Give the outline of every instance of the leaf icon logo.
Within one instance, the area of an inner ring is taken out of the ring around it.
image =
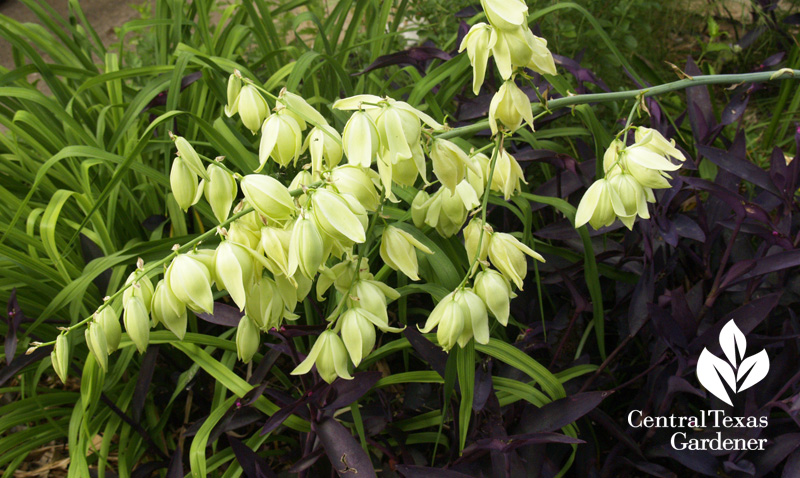
[[[762,380],[767,375],[770,365],[769,358],[765,350],[745,358],[746,345],[746,337],[731,319],[720,332],[719,339],[722,350],[727,360],[719,358],[704,348],[698,360],[697,367],[697,374],[699,382],[712,394],[732,407],[732,402],[728,391],[736,393],[746,390]]]

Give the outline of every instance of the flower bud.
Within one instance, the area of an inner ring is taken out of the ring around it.
[[[612,141],[612,142],[606,150],[604,154],[603,161],[604,172],[607,179],[609,179],[614,175],[621,173],[623,165],[622,160],[619,153],[625,149],[624,143],[620,140],[617,139]]]
[[[457,341],[462,348],[466,346],[473,337],[478,344],[487,344],[490,338],[488,320],[488,315],[485,304],[477,294],[471,289],[466,288],[456,292],[454,300],[461,307],[464,320],[464,327]]]
[[[224,110],[227,117],[231,117],[238,112],[238,100],[239,94],[242,88],[242,81],[240,76],[234,73],[230,75],[227,86],[227,103]]]
[[[520,185],[520,181],[527,184],[525,180],[523,171],[516,159],[512,156],[503,148],[498,154],[492,180],[492,190],[503,193],[505,199],[508,200],[513,195],[521,190]]]
[[[223,241],[217,248],[214,259],[217,287],[221,290],[227,290],[240,311],[244,311],[246,300],[246,291],[255,280],[255,270],[254,259],[251,252],[243,246],[229,241]]]
[[[393,226],[387,226],[384,230],[381,241],[380,250],[380,254],[385,263],[395,270],[401,271],[407,276],[413,280],[419,280],[418,273],[418,262],[415,248],[427,254],[432,254],[433,252],[408,232]]]
[[[185,336],[187,325],[187,314],[185,304],[178,299],[169,287],[167,287],[165,280],[160,280],[156,286],[152,301],[151,310],[154,321],[163,323],[165,327],[182,340]]]
[[[89,322],[85,331],[85,340],[90,351],[104,372],[108,370],[108,348],[105,333],[101,324],[94,322]]]
[[[380,203],[380,197],[375,185],[375,180],[377,180],[377,175],[371,168],[364,169],[360,167],[349,165],[343,165],[335,168],[331,171],[330,180],[334,187],[341,193],[349,194],[356,198],[366,210],[375,211]]]
[[[611,225],[616,220],[615,210],[621,210],[622,206],[618,194],[607,179],[603,178],[595,181],[587,190],[581,199],[575,217],[575,227],[577,228],[582,226],[588,222],[593,228],[598,229],[602,227]]]
[[[261,330],[267,331],[274,327],[279,327],[285,310],[283,301],[274,281],[264,276],[260,281],[251,285],[248,291],[246,307],[246,315],[252,319]]]
[[[144,353],[147,347],[149,341],[150,327],[150,319],[144,303],[140,297],[136,296],[132,296],[124,302],[124,308],[123,319],[126,331],[129,337],[140,353]]]
[[[521,242],[511,235],[506,233],[499,233],[495,232],[492,236],[489,246],[489,258],[493,265],[507,278],[516,284],[519,289],[522,289],[524,279],[527,273],[527,262],[524,253],[542,262],[546,262],[543,257]]]
[[[492,27],[483,22],[473,25],[463,39],[459,49],[459,53],[466,49],[473,69],[473,91],[475,95],[479,94],[480,89],[485,77],[485,72],[489,56],[496,40],[496,36],[492,35]]]
[[[270,157],[281,166],[285,167],[291,162],[296,161],[302,149],[302,133],[301,128],[296,119],[282,110],[267,117],[263,124],[259,152],[260,167],[255,171],[258,172],[263,168]]]
[[[51,363],[56,373],[64,384],[66,383],[69,367],[69,354],[70,354],[68,337],[64,334],[60,334],[56,339],[54,347],[51,353]]]
[[[179,157],[181,158],[188,169],[198,176],[202,177],[204,179],[208,179],[206,171],[198,154],[191,144],[184,138],[180,136],[173,136],[173,139],[177,148]]]
[[[499,128],[498,121],[501,123],[513,133],[521,126],[523,120],[526,121],[532,130],[534,129],[531,103],[526,94],[511,79],[504,82],[498,91],[493,97],[490,104],[489,113],[489,121],[492,134],[496,134]]]
[[[352,294],[357,300],[348,299],[353,307],[360,307],[374,315],[379,321],[374,324],[382,328],[388,327],[387,299],[391,301],[395,300],[400,297],[399,293],[384,283],[379,281],[364,279],[359,279],[352,286]]]
[[[317,189],[311,199],[311,209],[313,218],[320,230],[337,241],[351,241],[357,243],[363,243],[366,239],[366,229],[356,214],[350,202],[343,196],[324,189]]]
[[[172,165],[170,175],[170,184],[173,195],[180,208],[185,212],[200,199],[201,194],[198,194],[198,180],[197,175],[188,168],[184,160],[180,157],[176,157]]]
[[[311,157],[312,170],[315,172],[320,172],[325,169],[329,169],[334,167],[340,163],[343,154],[342,147],[342,139],[338,132],[333,128],[327,125],[322,125],[313,128],[308,135],[302,149],[308,149]]]
[[[249,363],[257,351],[260,345],[260,331],[255,323],[252,319],[245,315],[241,318],[237,327],[235,342],[237,349],[238,359],[245,363]]]
[[[273,227],[263,227],[261,230],[260,248],[266,256],[269,265],[268,269],[275,275],[282,274],[288,276],[294,275],[289,272],[289,250],[291,243],[291,230],[289,230]]]
[[[635,140],[637,144],[645,146],[652,151],[662,156],[668,157],[672,157],[681,161],[685,161],[685,157],[681,151],[676,148],[674,139],[667,140],[661,133],[654,129],[643,127],[637,127],[635,131]]]
[[[429,204],[430,196],[425,190],[419,190],[412,201],[411,208],[411,212],[413,223],[417,228],[421,228],[425,223],[425,219],[427,215]]]
[[[323,116],[302,97],[283,88],[279,94],[278,102],[286,107],[286,112],[290,113],[297,121],[302,131],[307,127],[306,122],[310,122],[314,126],[327,126],[327,122]]]
[[[123,305],[131,296],[136,296],[140,297],[145,305],[146,310],[149,314],[149,308],[152,298],[154,290],[152,283],[148,276],[144,275],[143,270],[137,269],[129,275],[126,281],[126,285],[132,283],[123,293]]]
[[[491,228],[483,223],[480,218],[476,217],[468,223],[463,232],[468,261],[473,261],[476,257],[480,261],[486,261],[488,254],[489,244],[491,240],[492,234]],[[480,254],[476,256],[478,252],[479,243],[480,241]],[[481,233],[483,236],[481,240]]]
[[[251,84],[246,84],[242,87],[238,96],[237,103],[238,112],[243,124],[247,128],[254,134],[258,131],[265,119],[268,113],[268,104],[256,87]]]
[[[177,298],[195,312],[213,313],[214,304],[211,286],[211,275],[208,268],[191,254],[181,254],[173,259],[165,274],[165,283]]]
[[[370,313],[360,308],[351,308],[344,313],[339,319],[341,322],[341,331],[342,339],[352,361],[356,367],[360,364],[361,360],[370,354],[375,344],[376,336],[375,327],[365,316]]]
[[[110,354],[117,350],[121,339],[121,327],[119,317],[119,313],[112,305],[108,305],[99,312],[96,312],[94,318],[95,321],[102,326],[105,336],[107,348],[107,353]]]
[[[465,319],[462,308],[454,299],[456,294],[452,291],[438,303],[431,312],[424,326],[420,331],[427,334],[437,327],[437,340],[440,346],[443,350],[448,351],[456,344],[464,329],[465,325]]]
[[[338,376],[347,380],[354,378],[349,374],[348,367],[348,354],[344,344],[339,336],[331,330],[326,330],[320,334],[305,360],[298,365],[291,373],[293,375],[301,375],[309,372],[315,363],[320,377],[328,383],[332,383]]]
[[[501,29],[513,29],[525,23],[528,11],[527,5],[522,0],[481,0],[481,4],[488,20],[495,27]]]
[[[511,78],[515,70],[520,67],[529,68],[541,74],[548,74],[553,75],[557,74],[554,60],[552,54],[547,47],[547,41],[534,35],[526,25],[522,25],[509,30],[503,30],[497,29],[493,30],[494,43],[492,53],[501,76],[507,80]]]
[[[344,127],[342,145],[344,152],[348,159],[348,164],[369,168],[378,151],[379,145],[379,138],[376,126],[368,113],[361,111],[355,111]]]
[[[435,139],[431,148],[430,155],[432,161],[434,173],[441,183],[451,191],[455,191],[456,186],[465,178],[467,165],[472,165],[464,151],[453,143],[447,140]]]
[[[229,215],[234,200],[237,194],[237,184],[232,174],[215,164],[210,164],[207,169],[209,180],[205,182],[204,189],[205,198],[211,206],[213,212],[218,222],[222,223],[226,221]]]
[[[240,186],[249,204],[260,214],[264,216],[269,220],[281,223],[287,220],[295,210],[293,199],[286,187],[273,177],[257,174],[251,174],[244,177],[241,181]]]
[[[295,221],[292,231],[288,259],[288,269],[289,275],[294,275],[297,270],[306,277],[312,280],[316,275],[318,270],[326,258],[324,254],[325,247],[322,236],[317,228],[316,223],[309,217],[302,215]]]
[[[491,269],[487,269],[478,273],[475,278],[474,285],[474,291],[483,301],[486,305],[489,311],[503,326],[507,326],[510,309],[510,299],[514,297],[510,284],[507,279],[498,272]]]

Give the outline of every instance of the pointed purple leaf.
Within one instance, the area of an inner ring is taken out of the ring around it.
[[[236,327],[244,314],[236,308],[219,302],[214,302],[214,314],[200,313],[196,313],[197,317],[203,320],[214,324],[232,327]]]
[[[316,430],[331,463],[341,477],[376,478],[375,471],[369,457],[349,431],[334,418],[325,418],[317,425]]]

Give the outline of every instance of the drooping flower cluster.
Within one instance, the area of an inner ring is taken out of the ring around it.
[[[681,162],[685,161],[685,157],[675,146],[674,140],[668,140],[656,130],[639,126],[635,130],[635,143],[627,147],[620,139],[614,140],[604,154],[603,163],[605,177],[597,180],[590,186],[580,201],[576,215],[575,226],[579,227],[589,223],[596,229],[613,224],[619,218],[628,229],[632,229],[637,216],[646,219],[650,218],[647,203],[655,203],[654,189],[664,189],[670,187],[668,172],[675,171],[681,167],[680,163],[676,164],[671,159]]]
[[[477,96],[484,80],[489,57],[493,57],[499,72],[504,82],[492,99],[489,112],[489,120],[493,135],[498,132],[499,122],[512,132],[516,131],[524,120],[533,130],[533,119],[530,101],[527,96],[516,84],[514,80],[518,69],[527,68],[542,74],[556,75],[555,61],[547,46],[547,41],[533,34],[527,24],[528,8],[523,0],[480,0],[489,24],[481,22],[473,25],[461,43],[459,52],[466,50],[473,69],[473,91]]]
[[[378,331],[398,333],[404,328],[391,326],[387,305],[401,295],[370,272],[370,263],[379,257],[386,266],[416,281],[426,278],[421,264],[437,249],[429,236],[436,233],[446,238],[461,232],[472,265],[464,282],[436,305],[422,331],[437,329],[438,343],[445,351],[474,339],[483,344],[489,340],[489,314],[506,326],[514,286],[521,288],[527,271],[526,254],[539,260],[545,259],[510,234],[496,232],[476,218],[463,230],[468,218],[477,213],[491,191],[510,199],[526,180],[516,159],[501,147],[491,154],[468,153],[466,143],[441,138],[444,125],[404,101],[364,94],[335,101],[333,109],[352,112],[340,133],[308,101],[284,89],[275,98],[235,70],[229,79],[225,115],[238,118],[253,134],[260,133],[257,170],[232,172],[221,157],[211,160],[201,156],[184,137],[173,136],[177,152],[170,175],[171,196],[184,212],[205,198],[218,224],[219,243],[215,248],[197,247],[189,251],[177,246],[159,281],[158,270],[145,269],[142,262],[128,278],[124,293],[117,294],[94,315],[85,333],[89,349],[103,369],[121,341],[120,313],[127,334],[140,353],[147,349],[151,329],[161,324],[181,340],[186,334],[189,314],[215,314],[215,290],[225,293],[242,315],[234,337],[239,359],[248,363],[259,352],[262,333],[297,318],[296,307],[311,295],[327,309],[327,326],[292,374],[307,374],[314,366],[323,380],[348,379],[375,347]],[[546,42],[532,35],[525,22],[527,10],[521,2],[485,1],[484,6],[490,24],[473,30],[465,44],[478,74],[479,61],[486,62],[490,50],[506,80],[491,105],[492,131],[498,132],[498,122],[513,131],[526,121],[532,126],[530,102],[513,81],[515,68],[526,67],[545,73],[556,73]],[[384,203],[411,197],[410,218],[384,213]],[[297,170],[289,184],[261,171]],[[65,360],[59,346],[53,356],[61,364]]]

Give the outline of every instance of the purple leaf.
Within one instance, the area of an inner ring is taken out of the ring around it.
[[[277,476],[271,469],[265,460],[246,445],[236,438],[229,434],[226,434],[228,441],[237,461],[241,466],[244,473],[247,478],[276,478]]]
[[[413,47],[407,50],[389,54],[378,57],[375,61],[360,72],[353,75],[354,76],[362,75],[374,70],[394,65],[411,65],[423,72],[428,62],[434,59],[438,59],[446,61],[452,58],[448,53],[434,47],[426,46]]]
[[[8,365],[0,370],[0,386],[3,386],[7,381],[15,376],[23,369],[29,365],[36,363],[50,354],[53,348],[52,345],[38,348],[30,354],[24,354],[17,357]]]
[[[710,131],[714,128],[713,109],[709,92],[707,86],[694,86],[686,89],[687,104],[691,126],[695,137],[698,143],[705,144]],[[691,57],[689,57],[684,70],[686,74],[693,76],[698,76],[703,74]]]
[[[800,433],[787,433],[774,438],[774,442],[763,452],[753,457],[753,462],[755,463],[757,471],[756,476],[761,477],[773,472],[784,459],[800,447]]]
[[[406,478],[473,478],[468,475],[463,474],[455,471],[438,468],[434,468],[419,466],[397,465],[396,470]]]
[[[141,415],[154,373],[159,350],[159,345],[151,345],[147,350],[142,360],[136,385],[131,402],[131,416],[135,421],[139,420]]]
[[[375,371],[355,373],[352,380],[337,379],[331,386],[336,394],[334,399],[322,408],[324,410],[334,410],[348,406],[363,396],[370,391],[381,377],[381,372]]]
[[[708,476],[717,476],[718,463],[716,458],[707,451],[681,450],[674,449],[670,446],[666,446],[665,449],[668,455],[683,465],[692,470]]]
[[[170,460],[166,476],[166,478],[182,478],[185,476],[182,458],[182,451],[180,447],[177,447],[172,456]]]
[[[676,474],[659,465],[647,462],[640,461],[634,462],[624,457],[622,461],[635,468],[649,475],[661,478],[677,478]]]
[[[7,306],[7,316],[8,330],[4,344],[4,351],[6,358],[6,363],[10,366],[14,358],[16,351],[18,341],[17,336],[17,332],[20,325],[24,318],[24,315],[17,301],[17,292],[15,287],[11,292]]]
[[[534,433],[519,435],[514,435],[501,438],[488,438],[478,440],[464,449],[463,455],[469,455],[479,450],[484,451],[498,451],[503,453],[507,453],[522,446],[537,444],[554,443],[575,444],[586,443],[582,440],[561,434],[549,432]]]
[[[741,92],[735,93],[733,97],[723,110],[721,117],[721,125],[730,125],[741,118],[747,106],[750,97],[749,92],[749,88],[741,88]]]
[[[316,427],[316,431],[329,459],[339,476],[346,477],[358,476],[360,478],[376,478],[375,471],[369,457],[347,429],[334,418],[324,418]]]
[[[647,310],[647,304],[652,302],[654,293],[654,275],[651,263],[647,263],[634,289],[628,310],[628,335],[633,336],[645,325],[649,317]]]
[[[426,339],[413,327],[407,327],[403,333],[416,352],[421,356],[423,360],[429,364],[438,374],[444,378],[447,359],[447,354],[438,347]]]
[[[290,416],[300,407],[305,405],[309,400],[310,396],[306,394],[304,396],[292,403],[283,407],[277,411],[267,419],[262,428],[260,433],[262,436],[272,432],[276,429]]]
[[[741,306],[732,312],[726,315],[726,320],[718,322],[710,327],[692,342],[690,347],[693,352],[699,354],[704,347],[708,347],[709,351],[717,355],[721,350],[718,338],[722,328],[730,319],[734,320],[738,328],[744,335],[748,334],[766,318],[778,304],[781,294],[781,292],[766,295],[753,300],[748,303]]]
[[[782,478],[800,478],[800,450],[795,450],[789,457],[784,465],[784,469],[782,474]]]
[[[800,266],[800,248],[795,250],[783,251],[761,258],[754,260],[755,264],[753,268],[744,273],[737,278],[731,280],[731,284],[754,278],[759,276]]]
[[[743,180],[750,182],[779,197],[782,196],[766,171],[744,158],[739,158],[728,152],[715,148],[698,144],[697,149],[700,154],[718,166],[730,172]]]
[[[236,327],[244,314],[234,307],[218,302],[214,302],[214,314],[200,313],[196,313],[197,317],[205,321],[215,324],[231,327]]]
[[[576,421],[595,408],[606,398],[611,395],[611,391],[595,391],[575,394],[555,401],[540,408],[531,410],[522,420],[520,427],[525,433],[546,432],[551,432],[559,429]]]
[[[472,407],[475,412],[480,412],[484,407],[493,389],[493,385],[491,372],[492,368],[492,361],[486,361],[478,364],[475,375],[473,402]]]
[[[288,469],[289,473],[299,473],[311,467],[322,455],[324,450],[320,447],[308,455],[304,456]]]

